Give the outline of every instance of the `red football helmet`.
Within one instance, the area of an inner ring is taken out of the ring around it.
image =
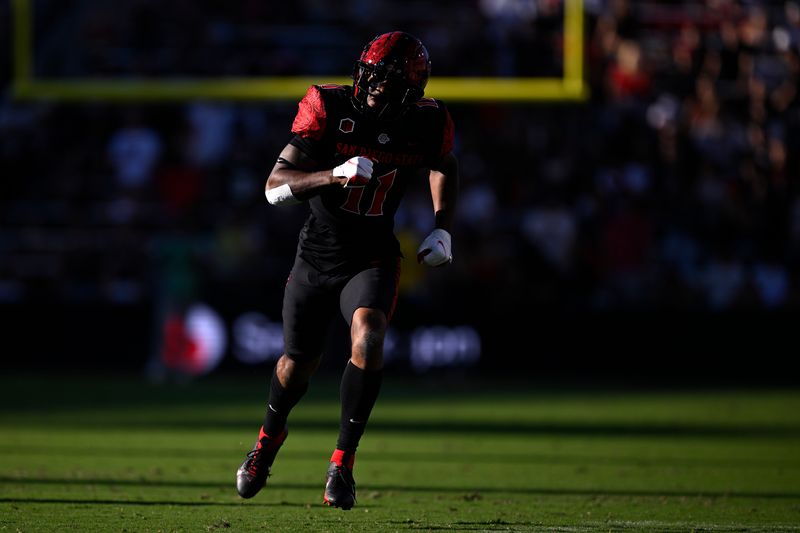
[[[396,31],[377,36],[365,46],[359,59],[355,64],[353,75],[353,104],[359,110],[366,113],[374,113],[381,118],[390,118],[398,116],[410,105],[422,98],[430,74],[431,64],[427,50],[420,40],[406,32]],[[373,109],[367,105],[367,97],[383,82],[383,93],[378,97],[379,105]]]

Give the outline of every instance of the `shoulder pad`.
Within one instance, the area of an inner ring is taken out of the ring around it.
[[[429,107],[438,108],[439,106],[438,102],[432,98],[428,98],[424,97],[419,100],[415,104],[418,108]]]
[[[316,86],[318,89],[328,91],[343,90],[347,87],[346,86],[338,84],[321,84]]]
[[[291,131],[296,134],[302,137],[317,140],[321,139],[325,131],[326,115],[325,104],[319,89],[317,85],[312,85],[298,105],[298,110],[293,123]]]

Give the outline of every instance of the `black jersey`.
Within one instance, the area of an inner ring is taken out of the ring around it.
[[[291,130],[295,135],[291,142],[315,162],[315,170],[330,169],[355,156],[367,157],[374,162],[372,178],[367,186],[360,188],[345,188],[335,185],[323,189],[309,201],[311,212],[301,232],[297,254],[321,271],[345,270],[378,260],[392,259],[400,256],[399,244],[394,234],[394,216],[411,180],[427,175],[426,171],[437,164],[453,148],[454,128],[448,111],[441,101],[424,97],[396,120],[382,121],[360,114],[351,103],[352,87],[339,85],[312,85],[300,104]]]

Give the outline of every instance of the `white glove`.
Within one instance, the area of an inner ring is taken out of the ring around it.
[[[424,240],[417,251],[417,256],[418,262],[434,267],[443,265],[452,262],[451,236],[446,230],[437,228],[432,231]]]
[[[373,166],[372,160],[359,156],[351,158],[333,169],[332,174],[336,177],[343,177],[348,179],[342,186],[346,188],[353,188],[364,187],[370,180],[372,176]]]

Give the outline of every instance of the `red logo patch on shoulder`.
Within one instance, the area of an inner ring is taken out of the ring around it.
[[[292,126],[292,132],[306,138],[310,138],[316,140],[320,140],[324,135],[327,117],[324,102],[320,93],[316,86],[312,85],[298,105],[298,111]]]
[[[345,133],[351,133],[354,129],[354,120],[349,118],[345,118],[340,121],[339,130]]]

